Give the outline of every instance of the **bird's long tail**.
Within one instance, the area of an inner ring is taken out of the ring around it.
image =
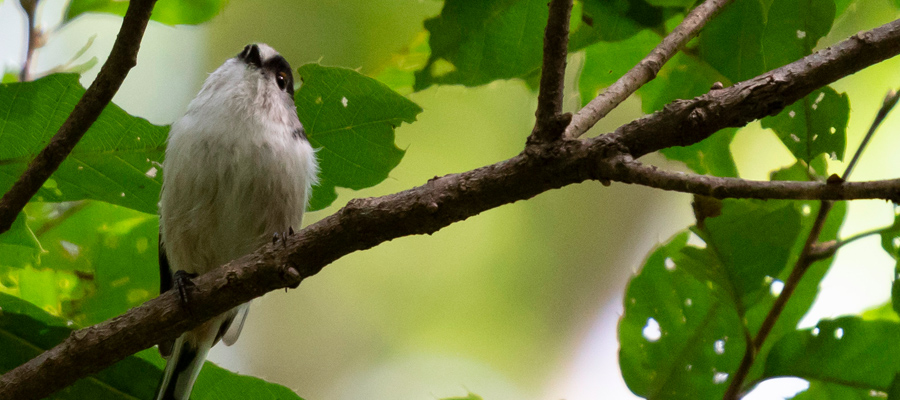
[[[197,378],[209,351],[215,340],[215,336],[204,335],[198,340],[197,336],[188,332],[177,339],[173,346],[172,353],[167,362],[166,368],[157,390],[156,400],[188,400],[194,383]]]

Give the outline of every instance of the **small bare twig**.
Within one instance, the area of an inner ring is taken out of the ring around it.
[[[130,69],[136,65],[140,43],[156,0],[132,0],[129,5],[117,38],[110,54],[94,81],[50,142],[36,157],[8,192],[0,200],[0,233],[8,231],[17,215],[28,202],[65,159],[111,100],[121,85]]]
[[[36,28],[36,11],[38,0],[20,0],[20,4],[26,14],[27,24],[27,43],[26,56],[19,78],[23,82],[30,80],[31,76],[30,72],[35,52],[43,43],[43,35],[41,31]]]
[[[696,36],[702,28],[712,17],[733,0],[707,0],[688,14],[679,26],[674,29],[651,53],[608,88],[575,114],[565,132],[565,137],[576,138],[582,135],[643,85],[655,78],[662,66],[683,46],[692,38]]]
[[[889,113],[897,103],[900,96],[895,90],[890,90],[886,95],[883,101],[883,103],[868,131],[849,164],[848,164],[842,177],[845,181],[849,180],[849,177],[853,169],[871,138],[873,137],[874,133]]]
[[[564,130],[571,118],[571,114],[562,114],[565,72],[567,63],[569,24],[573,0],[552,0],[549,4],[549,16],[545,31],[543,50],[543,57],[537,107],[535,114],[536,118],[535,126],[527,142],[531,143],[552,142],[561,138]]]

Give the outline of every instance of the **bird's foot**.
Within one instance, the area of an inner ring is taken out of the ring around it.
[[[299,283],[302,279],[300,271],[290,262],[284,266],[283,274],[285,278],[291,281],[297,281],[287,286],[290,288],[295,288],[299,286]],[[287,239],[295,234],[293,228],[289,227],[287,232],[276,232],[273,236],[272,243],[275,244],[280,241],[284,249],[287,247]],[[287,292],[287,287],[285,289]]]
[[[288,231],[284,232],[277,232],[273,234],[272,240],[272,244],[275,244],[280,241],[285,249],[287,246],[287,240],[289,237],[294,235],[293,227],[289,227]]]
[[[189,299],[189,292],[194,286],[192,279],[199,275],[195,273],[189,273],[182,270],[177,270],[173,276],[173,282],[174,286],[178,292],[182,303],[182,306],[190,312],[191,311]]]

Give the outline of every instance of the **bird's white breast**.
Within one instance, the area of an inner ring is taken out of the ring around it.
[[[315,180],[317,168],[313,150],[306,140],[298,137],[294,131],[301,128],[292,104],[286,104],[278,96],[286,93],[272,93],[262,80],[245,79],[227,74],[248,74],[254,72],[232,66],[228,62],[210,76],[197,98],[192,102],[186,115],[172,126],[163,167],[165,179],[160,202],[161,234],[173,270],[202,273],[255,250],[276,233],[299,228],[312,184]],[[216,85],[237,81],[243,84],[226,87]]]

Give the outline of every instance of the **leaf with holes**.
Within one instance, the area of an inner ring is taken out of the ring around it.
[[[809,380],[837,383],[848,388],[864,389],[885,392],[889,390],[896,374],[900,372],[900,366],[897,362],[900,357],[900,348],[896,345],[900,337],[900,323],[881,320],[865,321],[857,317],[843,317],[833,320],[822,320],[814,328],[795,331],[781,338],[772,349],[766,362],[765,377],[794,376]]]
[[[748,334],[758,331],[790,271],[787,267],[794,264],[805,239],[800,233],[807,231],[815,218],[814,209],[805,210],[806,205],[783,201],[728,200],[720,203],[712,199],[718,205],[698,206],[706,208],[694,230],[705,245],[687,245],[687,233],[680,234],[650,255],[640,272],[628,285],[625,301],[625,314],[619,326],[620,364],[626,383],[635,394],[649,398],[721,398],[731,374],[742,359]],[[805,281],[797,288],[770,336],[773,341],[793,329],[812,304],[819,282],[830,264],[830,259],[813,264]],[[845,211],[839,203],[823,229],[822,240],[829,240],[836,236]],[[766,344],[757,354],[757,362],[751,367],[748,382],[762,375],[763,361],[771,344]]]
[[[846,132],[850,109],[849,99],[846,94],[840,94],[830,87],[825,87],[814,91],[809,95],[785,108],[778,115],[764,118],[761,122],[763,128],[772,129],[779,138],[797,159],[808,162],[823,153],[836,160],[842,160],[844,155],[846,143]]]
[[[376,80],[349,69],[308,64],[299,68],[298,72],[303,84],[295,95],[298,113],[311,143],[316,149],[321,170],[319,185],[314,187],[310,208],[314,210],[325,208],[337,198],[335,187],[339,186],[356,190],[372,186],[386,179],[389,173],[402,159],[405,152],[394,145],[394,130],[404,122],[411,124],[422,110],[419,106]]]
[[[746,344],[740,318],[732,303],[704,280],[699,280],[679,264],[684,249],[694,247],[686,246],[689,233],[683,232],[655,250],[647,259],[639,274],[633,278],[626,289],[624,314],[618,328],[620,345],[619,360],[624,380],[633,393],[649,399],[678,399],[721,398],[727,386],[728,372],[734,370],[742,358]]]
[[[766,26],[762,41],[765,57],[766,69],[771,70],[790,63],[811,54],[820,38],[824,37],[830,30],[835,17],[835,5],[834,1],[810,0],[775,0],[769,8]]]

